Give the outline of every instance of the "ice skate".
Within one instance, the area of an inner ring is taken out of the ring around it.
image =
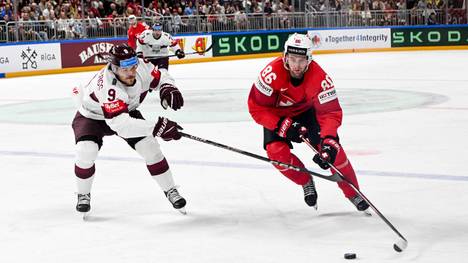
[[[369,204],[359,195],[357,194],[353,197],[349,198],[350,202],[356,207],[358,211],[364,212],[366,215],[371,216],[371,214],[368,208],[369,208]]]
[[[186,213],[185,207],[186,203],[186,200],[180,195],[175,187],[174,187],[164,192],[166,196],[174,208],[178,210],[181,213],[185,215]]]
[[[318,196],[317,191],[316,191],[314,182],[312,178],[310,178],[309,182],[306,184],[301,187],[303,187],[304,195],[304,200],[308,206],[313,207],[314,207],[316,211],[318,209],[317,202],[317,198]]]
[[[84,220],[86,220],[87,213],[90,211],[90,193],[86,194],[78,194],[77,196],[78,202],[77,200],[76,210],[81,213],[82,213],[83,219]]]

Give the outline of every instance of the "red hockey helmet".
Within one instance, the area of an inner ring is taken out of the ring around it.
[[[109,53],[109,61],[111,64],[121,68],[130,68],[138,64],[138,59],[136,55],[136,53],[133,48],[128,46],[125,44],[120,44],[118,45],[114,45],[111,49]]]

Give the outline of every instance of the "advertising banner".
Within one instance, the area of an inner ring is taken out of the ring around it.
[[[82,42],[67,42],[61,44],[62,52],[62,64],[64,68],[97,65],[101,65],[106,63],[106,55],[114,44],[127,43],[127,39],[119,39],[117,40],[107,40],[103,41],[101,40]],[[200,36],[177,37],[173,39],[178,42],[178,43],[185,53],[190,53],[204,50],[211,45],[211,37],[208,35],[202,35]],[[197,54],[187,55],[184,59],[208,57],[212,56],[211,49],[210,51],[202,54]],[[171,57],[171,60],[178,58]],[[101,56],[97,55],[101,53]]]
[[[468,45],[468,27],[427,27],[423,28],[391,28],[392,42],[392,47],[402,47],[425,46],[449,46]]]
[[[285,41],[286,41],[290,34],[294,32],[259,32],[252,34],[251,33],[245,34],[240,33],[238,34],[216,34],[212,35],[213,41],[213,57],[221,56],[242,55],[249,54],[266,53],[279,52],[283,51]],[[298,31],[298,33],[306,34],[306,31]]]
[[[376,28],[370,28],[368,29],[360,29],[326,30],[312,30],[308,31],[309,37],[313,40],[314,50],[360,49],[369,48],[391,48],[390,33],[390,28],[384,28],[380,29]]]
[[[0,46],[0,73],[19,72],[54,69],[61,69],[61,62],[60,43],[52,43],[50,44],[38,44],[14,45]]]
[[[103,40],[90,41],[82,42],[82,41],[61,43],[62,57],[62,64],[63,68],[76,67],[97,65],[106,63],[106,60],[97,55],[103,53],[108,53],[114,44],[122,43],[126,43],[128,41],[120,39],[121,40],[108,40],[102,41]]]
[[[179,46],[183,49],[186,54],[196,52],[200,52],[205,50],[212,44],[211,35],[200,35],[198,36],[190,36],[174,37],[174,40],[178,42]],[[212,57],[212,50],[207,51],[209,52],[197,54],[188,55],[183,59],[190,59],[199,58]],[[171,58],[177,60],[176,56]]]

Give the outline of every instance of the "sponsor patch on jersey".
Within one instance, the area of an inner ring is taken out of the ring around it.
[[[320,104],[323,104],[333,100],[337,98],[337,96],[335,88],[331,88],[331,89],[326,90],[318,94],[318,100]]]
[[[128,112],[128,107],[126,103],[121,100],[116,100],[118,101],[115,101],[107,103],[103,103],[103,106],[102,106],[104,113],[105,118],[112,118],[124,112]]]
[[[255,83],[255,86],[259,91],[267,96],[271,96],[273,92],[273,88],[272,88],[268,85],[259,77]]]

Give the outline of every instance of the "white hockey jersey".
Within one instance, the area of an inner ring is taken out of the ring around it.
[[[153,35],[153,30],[147,29],[140,34],[137,41],[137,46],[136,50],[137,54],[142,53],[144,57],[163,57],[169,55],[169,48],[173,52],[177,51],[180,47],[176,41],[174,41],[171,35],[163,31],[159,39],[155,39]]]
[[[139,59],[135,84],[132,86],[128,86],[118,80],[116,76],[110,69],[109,64],[98,72],[88,83],[73,90],[75,101],[78,101],[78,111],[84,116],[91,119],[100,120],[105,120],[109,127],[119,135],[124,138],[143,137],[151,135],[154,127],[154,121],[143,120],[130,117],[129,112],[137,109],[143,101],[150,89],[153,90],[159,89],[162,84],[167,83],[174,85],[174,79],[168,74],[157,69],[150,63],[146,63],[141,59]]]

